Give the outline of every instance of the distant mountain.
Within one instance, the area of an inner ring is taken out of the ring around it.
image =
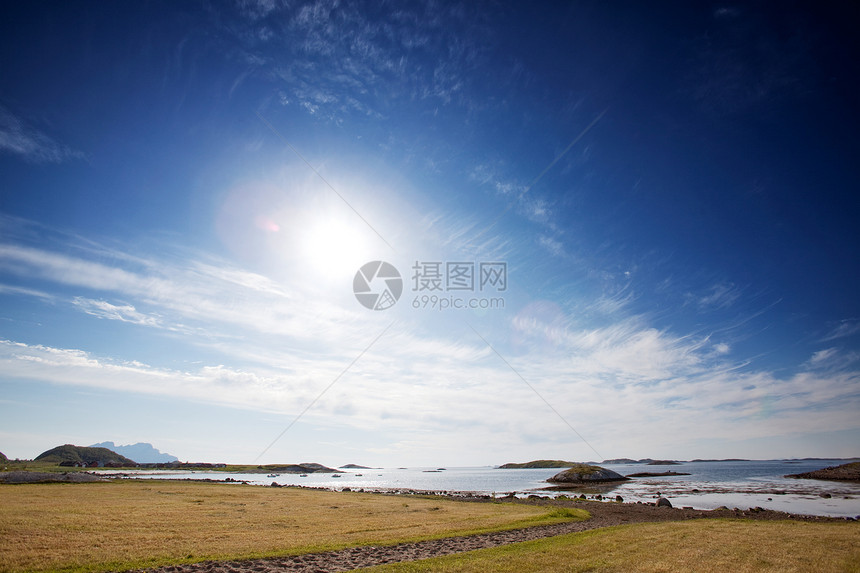
[[[169,454],[161,452],[148,443],[138,443],[130,445],[119,446],[110,441],[92,445],[91,447],[97,447],[106,448],[123,456],[130,458],[139,463],[166,463],[178,461],[178,458]]]
[[[349,463],[351,464],[341,465],[340,468],[345,469],[373,469],[369,467],[361,465]]]
[[[0,461],[7,461],[8,459],[1,451],[0,454]]]
[[[522,469],[545,468],[569,468],[578,464],[577,463],[568,461],[558,460],[535,460],[530,462],[520,463],[507,463],[499,466],[499,469]]]
[[[135,466],[136,462],[104,447],[84,447],[68,444],[56,447],[44,452],[35,458],[35,461],[39,461],[52,462],[64,465],[80,464],[101,466],[109,464],[115,464],[129,466]]]

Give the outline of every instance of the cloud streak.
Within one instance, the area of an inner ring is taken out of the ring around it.
[[[0,104],[0,152],[12,154],[34,163],[60,163],[70,160],[79,160],[84,158],[84,154],[56,141],[41,131],[27,124]]]

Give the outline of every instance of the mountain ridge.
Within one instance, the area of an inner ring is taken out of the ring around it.
[[[117,445],[111,441],[108,441],[90,445],[89,447],[97,447],[106,448],[118,454],[134,460],[139,463],[168,463],[178,461],[178,457],[159,451],[151,443],[140,442],[129,445]]]

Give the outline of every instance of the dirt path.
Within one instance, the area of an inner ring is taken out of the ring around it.
[[[206,562],[147,570],[151,573],[197,573],[201,572],[264,573],[279,571],[314,573],[347,571],[381,564],[429,558],[524,541],[622,524],[693,519],[735,517],[758,519],[789,519],[809,521],[842,521],[834,518],[810,516],[798,516],[766,510],[752,511],[717,510],[711,511],[655,507],[651,505],[577,501],[559,502],[523,501],[523,503],[584,508],[593,516],[585,521],[533,527],[502,532],[448,538],[387,546],[366,546],[334,551],[285,557],[238,561],[224,561]]]

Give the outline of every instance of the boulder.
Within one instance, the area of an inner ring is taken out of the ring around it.
[[[671,502],[667,499],[662,497],[656,501],[655,505],[658,507],[666,507],[671,508],[672,506]]]
[[[556,474],[547,480],[548,482],[565,484],[569,483],[580,484],[586,484],[606,482],[623,481],[628,479],[613,471],[598,466],[583,464],[577,464],[572,467]]]

